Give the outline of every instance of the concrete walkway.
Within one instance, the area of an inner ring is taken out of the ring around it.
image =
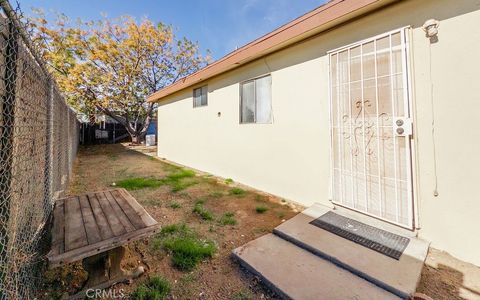
[[[243,265],[252,272],[258,275],[275,291],[285,298],[303,299],[406,299],[414,293],[420,279],[422,268],[428,251],[429,243],[410,236],[410,242],[407,248],[399,260],[391,258],[343,238],[308,223],[332,209],[319,205],[315,205],[274,229],[274,234],[266,235],[234,250],[233,254],[239,261]]]

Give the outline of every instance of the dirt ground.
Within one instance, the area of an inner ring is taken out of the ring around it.
[[[459,260],[444,252],[430,248],[422,274],[422,278],[417,291],[428,295],[434,299],[443,300],[458,300],[462,299],[475,300],[480,300],[480,268],[471,264]]]
[[[182,272],[173,267],[167,253],[153,250],[148,239],[130,244],[127,249],[125,268],[133,268],[138,265],[143,265],[147,270],[146,274],[129,284],[118,284],[114,288],[129,292],[153,275],[159,275],[169,280],[172,286],[170,299],[270,299],[276,297],[263,287],[256,278],[246,273],[230,256],[233,249],[269,232],[283,221],[287,220],[300,211],[302,207],[296,207],[279,198],[249,190],[243,195],[229,194],[230,189],[240,186],[234,182],[227,185],[224,179],[215,178],[207,174],[198,174],[195,178],[196,184],[182,191],[174,192],[167,186],[129,191],[158,222],[164,225],[184,223],[195,230],[201,237],[215,241],[218,249],[214,257],[204,261],[192,272]],[[124,144],[81,147],[74,169],[74,176],[68,194],[75,194],[112,188],[112,184],[126,178],[139,177],[147,177],[162,178],[171,172],[171,165],[140,152],[128,149]],[[80,288],[86,278],[80,263],[46,272],[45,289],[41,297],[55,299],[67,292],[71,293]],[[200,199],[204,200],[204,206],[217,217],[229,212],[233,212],[237,225],[221,225],[215,220],[205,221],[192,212],[195,202]],[[264,206],[269,209],[261,214],[256,212],[256,206]],[[172,203],[180,204],[181,208],[171,208]]]
[[[170,281],[172,288],[169,299],[276,299],[275,295],[263,287],[259,280],[239,267],[238,263],[233,261],[230,255],[233,249],[269,232],[278,225],[298,213],[303,208],[288,203],[283,199],[252,190],[240,195],[230,192],[235,187],[246,188],[234,183],[226,183],[224,179],[217,178],[207,174],[198,173],[195,178],[195,184],[183,190],[174,192],[167,186],[129,191],[158,222],[164,225],[184,223],[191,227],[203,238],[215,241],[218,251],[212,259],[207,259],[191,272],[180,271],[173,267],[171,260],[166,252],[153,249],[151,239],[131,243],[128,247],[125,262],[125,268],[133,268],[142,264],[147,270],[146,274],[130,283],[116,285],[113,289],[129,292],[152,276],[159,275]],[[140,177],[155,178],[163,178],[172,172],[172,165],[152,157],[155,149],[143,147],[132,147],[117,144],[82,147],[75,164],[73,180],[70,185],[69,194],[74,194],[111,188],[113,184],[123,179]],[[431,249],[422,276],[418,291],[438,300],[463,299],[480,299],[480,268],[459,261],[445,253]],[[87,277],[80,264],[75,264],[46,272],[44,289],[39,298],[56,299],[67,293],[72,293],[80,288]],[[215,219],[210,221],[205,221],[192,211],[195,204],[199,199],[203,201],[205,208],[212,212]],[[227,212],[234,214],[237,225],[222,225],[215,220]],[[257,206],[264,206],[269,209],[261,214],[256,211]]]

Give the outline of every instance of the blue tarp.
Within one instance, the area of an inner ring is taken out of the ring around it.
[[[157,125],[156,121],[151,121],[147,130],[147,135],[150,135],[155,134],[156,136],[157,130]]]

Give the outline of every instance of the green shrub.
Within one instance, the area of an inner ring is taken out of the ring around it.
[[[240,188],[232,188],[231,190],[230,188],[229,194],[231,195],[242,196],[246,194],[246,191]]]
[[[226,180],[225,178],[225,183],[228,184],[230,184],[234,182],[233,179],[229,178],[227,178]]]
[[[159,276],[155,276],[151,278],[145,283],[139,286],[134,290],[131,296],[131,300],[159,300],[166,299],[171,289],[170,283],[165,279]]]
[[[256,212],[261,214],[266,212],[267,210],[268,212],[268,207],[264,206],[258,206],[255,208]]]

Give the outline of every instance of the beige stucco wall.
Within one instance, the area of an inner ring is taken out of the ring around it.
[[[188,89],[168,97],[167,101],[161,103],[158,112],[158,155],[172,161],[227,178],[308,206],[315,202],[330,205],[329,196],[330,176],[328,75],[326,51],[404,26],[411,26],[411,57],[413,94],[415,183],[419,234],[422,238],[432,241],[432,246],[445,250],[462,259],[480,265],[480,196],[475,187],[480,183],[480,135],[477,115],[480,109],[480,0],[410,0],[399,3],[227,73],[208,81],[208,107],[192,108],[192,90]],[[239,82],[268,73],[272,75],[273,124],[239,124]],[[429,18],[439,19],[440,23],[438,42],[431,45],[420,26]],[[434,196],[435,180],[438,184],[438,197]]]

